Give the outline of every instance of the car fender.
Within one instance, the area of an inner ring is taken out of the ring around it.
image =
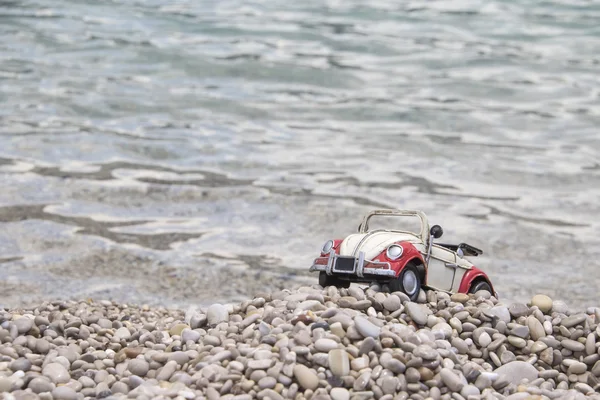
[[[476,279],[481,278],[485,279],[492,289],[494,295],[497,296],[497,294],[494,289],[492,284],[486,273],[476,267],[473,267],[467,271],[463,276],[458,290],[459,293],[468,293],[469,289],[471,285]]]
[[[395,261],[391,261],[391,268],[395,271],[396,275],[394,276],[398,277],[407,264],[417,259],[423,267],[425,264],[423,257],[421,253],[412,243],[406,242],[400,242],[396,244],[398,244],[403,248],[403,252],[402,256],[399,260]],[[426,277],[426,271],[422,270],[421,272],[424,278]],[[382,258],[390,262],[384,254],[383,254]]]

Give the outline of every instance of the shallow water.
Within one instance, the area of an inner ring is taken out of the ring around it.
[[[0,1],[0,305],[19,305],[52,298],[87,297],[174,306],[238,300],[260,291],[317,281],[305,271],[325,240],[354,232],[364,212],[376,207],[421,209],[445,229],[444,242],[465,241],[485,250],[474,262],[489,273],[502,298],[524,301],[541,291],[577,307],[600,304],[600,221],[600,4],[589,1],[407,1],[303,1],[35,1]]]

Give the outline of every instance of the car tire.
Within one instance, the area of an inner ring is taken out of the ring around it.
[[[389,283],[389,287],[391,292],[400,291],[406,294],[412,301],[416,301],[418,297],[421,287],[422,282],[420,276],[417,266],[410,264],[405,266],[398,277],[394,279]]]
[[[469,290],[469,293],[476,293],[477,291],[484,290],[488,291],[489,293],[493,295],[493,293],[492,289],[490,285],[487,281],[483,280],[479,280],[471,284],[471,286]]]

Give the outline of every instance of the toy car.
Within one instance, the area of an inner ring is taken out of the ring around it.
[[[447,292],[473,293],[480,290],[486,290],[497,296],[487,275],[463,257],[482,255],[483,251],[465,243],[451,244],[434,243],[434,239],[439,239],[444,232],[438,224],[430,227],[426,216],[422,211],[400,210],[374,210],[366,215],[359,226],[358,233],[352,234],[341,240],[329,240],[323,245],[320,256],[313,261],[310,271],[319,271],[319,285],[327,286],[349,287],[351,282],[360,282],[369,283],[376,281],[389,284],[390,291],[402,291],[413,300],[417,299],[421,286]],[[417,218],[420,225],[419,233],[406,230],[390,229],[368,229],[373,216],[397,217],[394,222],[410,217]]]

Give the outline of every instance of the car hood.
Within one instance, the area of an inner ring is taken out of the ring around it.
[[[340,246],[339,254],[342,256],[357,256],[360,251],[364,251],[366,260],[371,260],[375,258],[391,244],[404,241],[412,243],[418,250],[423,251],[424,247],[422,241],[415,235],[409,233],[382,231],[377,232],[361,233],[350,235],[343,240]]]

